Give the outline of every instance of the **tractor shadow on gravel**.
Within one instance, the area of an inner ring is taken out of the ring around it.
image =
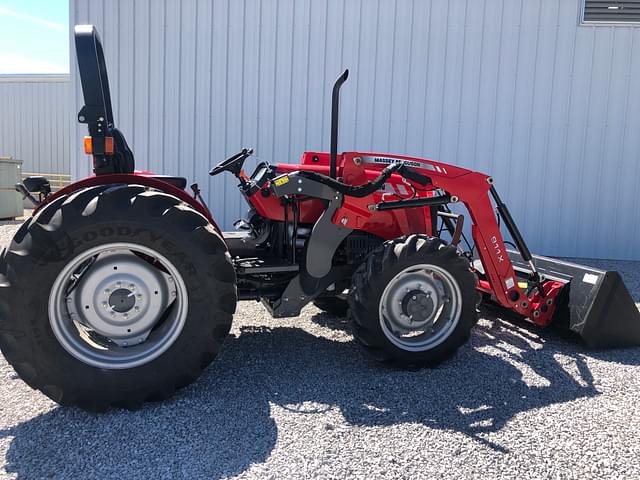
[[[460,432],[498,452],[508,452],[496,435],[517,413],[599,394],[583,356],[588,352],[553,335],[541,339],[537,333],[495,318],[480,321],[470,340],[453,359],[434,370],[400,371],[383,367],[370,360],[354,343],[315,336],[301,328],[283,327],[271,328],[243,327],[239,336],[227,339],[224,352],[196,384],[167,402],[150,405],[137,412],[116,411],[95,416],[76,409],[58,408],[0,433],[13,438],[6,456],[6,470],[23,478],[57,477],[74,478],[114,477],[219,478],[241,473],[254,464],[265,462],[274,450],[278,436],[272,409],[285,409],[300,416],[301,429],[317,425],[329,435],[343,427],[330,424],[322,412],[338,407],[348,426],[387,426],[418,422],[430,428]],[[638,350],[602,352],[603,359],[625,363],[640,363]],[[311,320],[332,329],[349,329],[343,320],[319,314]]]

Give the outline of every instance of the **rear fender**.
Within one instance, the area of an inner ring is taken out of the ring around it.
[[[204,206],[198,201],[184,191],[171,184],[150,176],[133,174],[111,174],[88,177],[68,185],[62,189],[50,195],[34,210],[34,214],[38,212],[41,208],[54,201],[61,196],[70,194],[81,189],[100,185],[117,184],[140,185],[156,189],[168,194],[176,197],[186,203],[204,216],[213,226],[222,238],[222,231]]]

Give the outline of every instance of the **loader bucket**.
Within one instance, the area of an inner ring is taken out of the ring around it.
[[[600,270],[585,266],[546,257],[533,255],[533,261],[540,273],[547,278],[567,282],[559,296],[552,324],[564,326],[579,335],[589,348],[611,348],[640,346],[640,312],[618,272]],[[514,265],[514,269],[520,274],[529,274],[528,266],[521,258],[517,252],[509,251],[509,255]]]

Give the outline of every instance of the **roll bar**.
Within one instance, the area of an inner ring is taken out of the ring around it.
[[[90,25],[77,25],[74,29],[78,67],[84,98],[84,105],[79,112],[77,117],[79,122],[88,125],[89,137],[85,137],[85,152],[93,156],[94,174],[99,175],[117,173],[133,173],[135,169],[135,159],[122,133],[115,127],[106,65],[101,40],[94,26]]]
[[[78,114],[78,122],[87,124],[91,137],[100,137],[105,136],[107,129],[113,128],[114,123],[108,78],[102,44],[96,29],[93,25],[77,25],[74,29],[76,51],[79,71],[85,104]]]

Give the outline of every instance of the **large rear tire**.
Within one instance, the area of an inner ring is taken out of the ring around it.
[[[355,272],[349,298],[350,316],[353,322],[355,338],[378,360],[400,366],[414,367],[434,366],[451,357],[459,347],[468,340],[471,329],[477,320],[476,303],[476,278],[470,269],[468,260],[460,255],[456,248],[437,238],[423,235],[412,235],[388,241],[371,253]]]
[[[204,217],[175,197],[140,186],[112,185],[88,188],[55,200],[22,225],[0,260],[0,349],[22,379],[60,404],[78,406],[91,411],[102,411],[111,407],[138,408],[146,401],[161,400],[194,381],[217,354],[230,328],[237,299],[234,270],[223,239]]]

